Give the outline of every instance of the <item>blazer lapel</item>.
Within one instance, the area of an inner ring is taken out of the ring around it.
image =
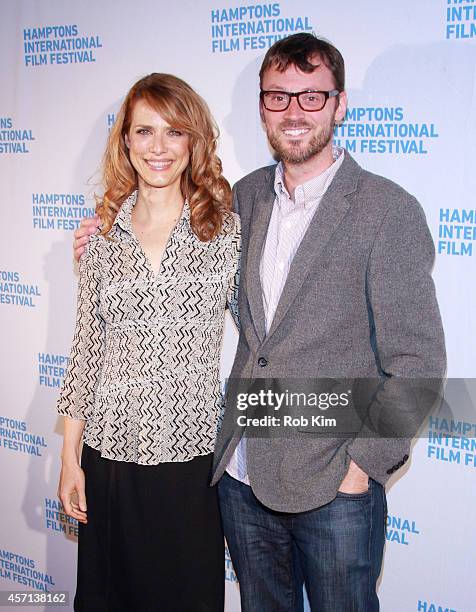
[[[254,202],[251,223],[246,268],[246,289],[252,317],[257,334],[261,342],[265,339],[265,318],[262,293],[262,287],[260,277],[260,266],[261,256],[275,199],[274,184],[274,167],[268,176],[266,182],[257,194]]]
[[[350,205],[345,196],[355,191],[360,170],[360,166],[345,152],[345,158],[333,181],[324,195],[293,259],[268,335],[271,336],[277,328],[297,295],[307,276],[316,263],[324,248],[328,242],[346,214]]]

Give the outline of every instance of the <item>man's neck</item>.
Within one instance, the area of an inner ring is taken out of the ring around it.
[[[294,193],[296,188],[306,182],[318,176],[327,170],[334,162],[332,147],[330,147],[314,157],[304,162],[297,164],[293,164],[283,161],[284,177],[285,186],[292,200],[294,200]]]

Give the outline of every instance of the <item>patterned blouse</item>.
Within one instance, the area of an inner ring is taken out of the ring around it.
[[[219,379],[219,369],[225,310],[227,303],[236,321],[240,244],[240,222],[236,214],[226,220],[222,233],[211,242],[201,242],[191,230],[190,211],[187,201],[167,245],[156,277],[132,229],[131,213],[137,197],[136,191],[122,205],[110,233],[111,240],[92,235],[87,250],[81,258],[76,326],[68,369],[57,405],[60,414],[85,421],[84,442],[106,458],[152,465],[164,462],[186,461],[213,451],[218,421],[222,407]]]

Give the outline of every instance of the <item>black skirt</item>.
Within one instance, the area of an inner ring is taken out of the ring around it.
[[[98,451],[83,445],[82,466],[85,473],[88,524],[79,526],[77,591],[74,602],[74,610],[80,612],[222,612],[224,607],[224,543],[216,489],[209,486],[212,455],[198,457],[188,462],[166,463],[153,466],[103,459]]]

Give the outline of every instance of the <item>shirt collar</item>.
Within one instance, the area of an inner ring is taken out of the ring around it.
[[[113,228],[117,227],[133,236],[132,220],[131,216],[132,214],[132,210],[137,201],[138,192],[136,189],[122,204],[113,223]],[[176,228],[183,225],[190,227],[190,208],[187,198],[185,200],[181,215],[177,223]]]
[[[328,188],[344,159],[344,149],[334,146],[332,147],[334,163],[322,173],[306,182],[296,187],[295,194],[295,202],[293,206],[301,204],[306,208],[313,204],[316,200],[320,200],[323,196]],[[291,199],[285,185],[284,176],[284,167],[282,162],[278,162],[275,173],[274,188],[279,206],[282,200],[284,194],[289,201]]]

